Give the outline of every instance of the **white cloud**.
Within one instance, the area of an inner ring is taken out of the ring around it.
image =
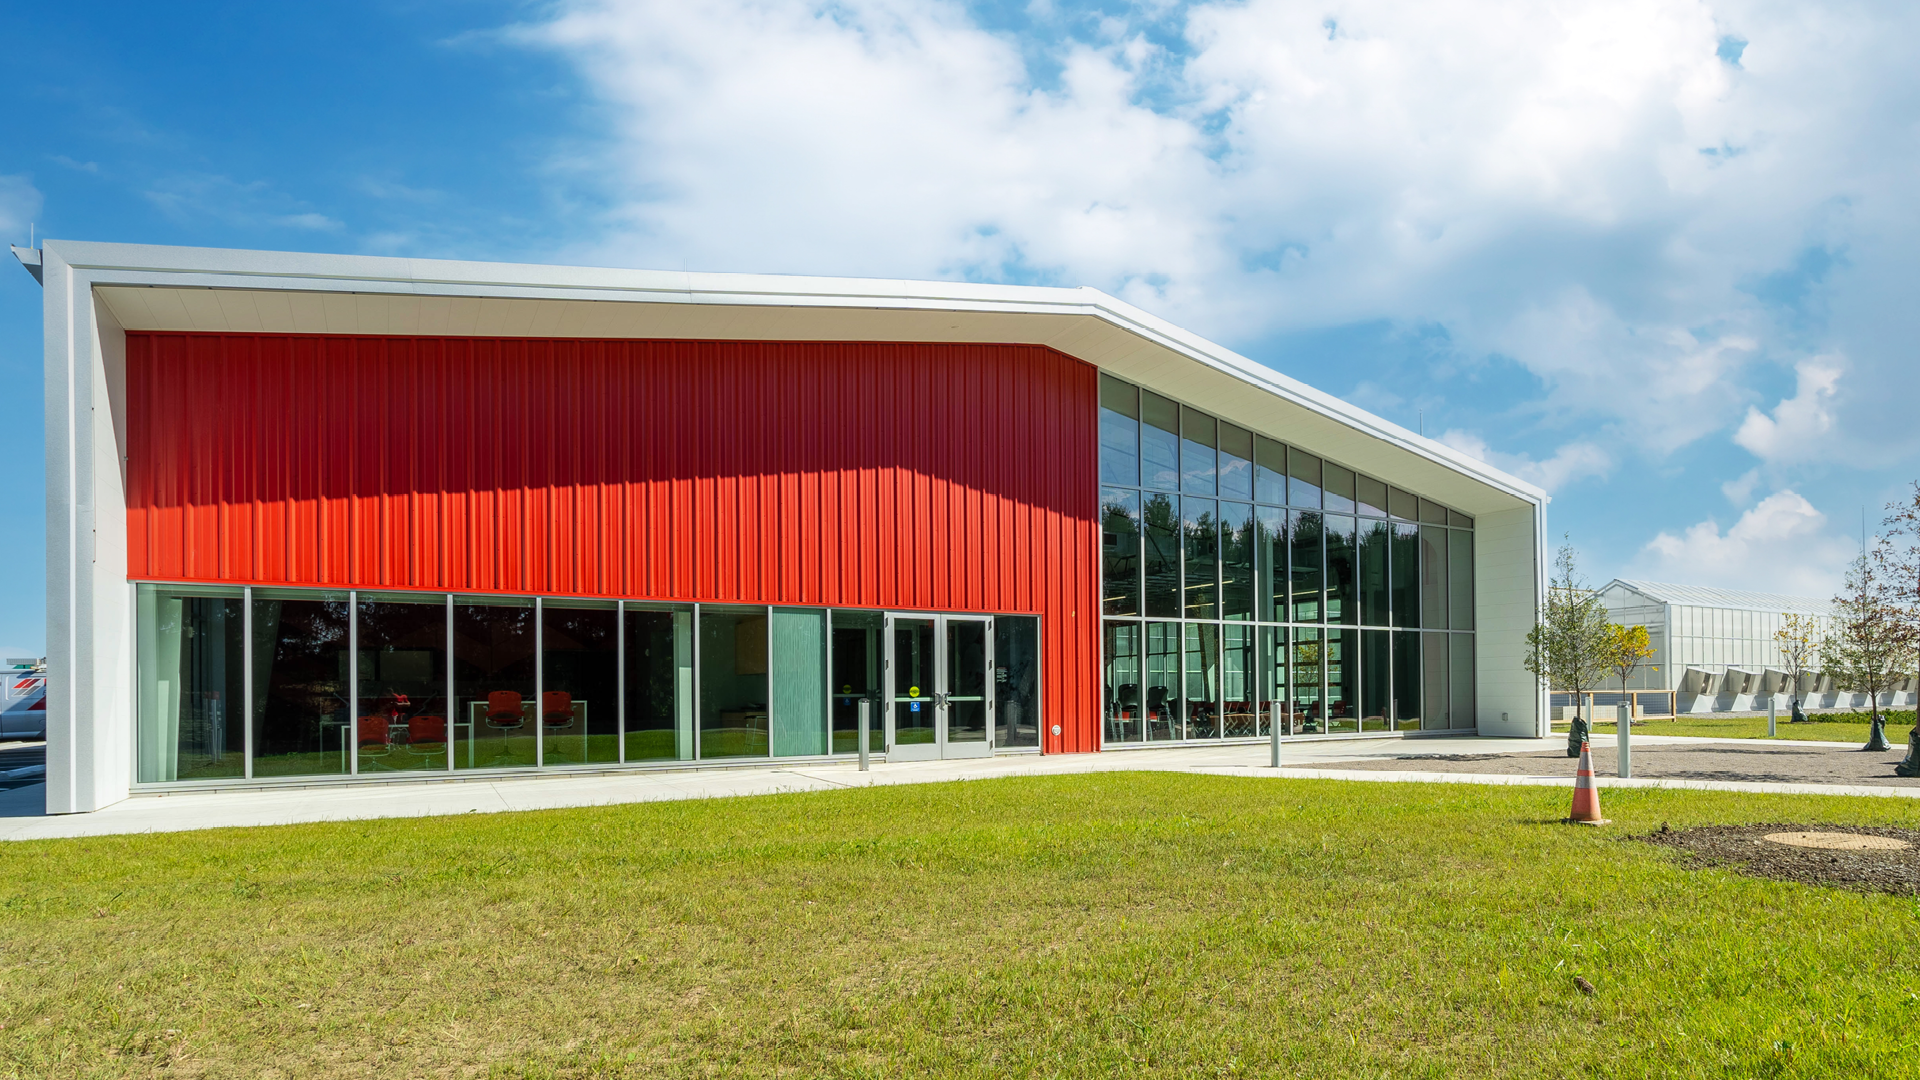
[[[333,231],[341,228],[341,223],[322,214],[311,212],[279,216],[273,220],[278,224],[295,228],[323,231]]]
[[[1563,445],[1544,461],[1536,461],[1527,455],[1504,453],[1494,450],[1485,439],[1473,433],[1459,430],[1448,430],[1438,437],[1438,441],[1495,466],[1553,493],[1580,479],[1605,476],[1613,467],[1612,457],[1601,447],[1590,441],[1578,440]]]
[[[1827,518],[1796,491],[1776,491],[1747,511],[1724,534],[1713,518],[1693,525],[1677,536],[1663,530],[1643,548],[1627,576],[1685,584],[1826,597],[1838,589],[1844,567],[1857,551],[1852,541],[1826,533]]]
[[[304,208],[300,201],[282,193],[264,181],[240,182],[224,175],[204,174],[180,174],[168,177],[144,193],[147,199],[169,217],[181,223],[198,224],[207,218],[238,227],[256,229],[284,228],[335,232],[343,224],[327,215]]]
[[[1832,445],[1828,436],[1833,427],[1835,398],[1843,367],[1834,357],[1822,357],[1796,365],[1797,385],[1795,396],[1781,401],[1770,416],[1751,406],[1733,441],[1769,463],[1825,458]]]
[[[1748,502],[1761,479],[1758,468],[1749,470],[1738,478],[1722,483],[1721,490],[1727,499],[1736,505],[1742,505]]]
[[[7,242],[25,245],[28,241],[29,225],[36,220],[43,206],[42,195],[24,175],[0,175],[0,236],[5,237]]]
[[[1916,388],[1902,333],[1864,331],[1903,317],[1892,293],[1853,306],[1838,295],[1911,281],[1920,225],[1907,194],[1920,150],[1886,136],[1920,105],[1920,82],[1900,45],[1920,29],[1920,7],[1892,4],[1782,5],[1751,0],[1495,0],[1332,0],[1143,5],[1093,21],[1064,17],[1059,4],[1033,9],[1065,26],[1099,24],[1089,37],[1023,41],[985,30],[961,5],[943,0],[713,0],[562,0],[553,19],[515,32],[576,62],[613,120],[608,144],[570,163],[605,189],[608,229],[571,258],[706,269],[1041,280],[1098,285],[1211,335],[1235,338],[1368,321],[1440,326],[1466,356],[1509,356],[1542,380],[1542,420],[1610,425],[1627,444],[1656,457],[1741,422],[1750,366],[1783,362],[1787,333],[1856,337],[1849,361],[1888,388],[1872,402],[1836,402],[1830,441],[1848,436],[1843,410],[1879,408]],[[1767,287],[1811,248],[1847,253],[1825,277]],[[1737,67],[1716,55],[1728,33],[1750,41]],[[1166,51],[1148,38],[1169,25],[1185,39]],[[1592,474],[1591,450],[1560,475]],[[1881,445],[1911,439],[1901,425]]]

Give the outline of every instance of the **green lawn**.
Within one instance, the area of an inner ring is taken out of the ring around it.
[[[1824,821],[1920,826],[1920,808],[1908,801],[1641,790],[1604,792],[1612,829],[1562,827],[1569,790],[1111,773],[604,808],[0,845],[0,1077],[487,1075],[492,1077],[903,1076],[1914,1076],[1920,1015],[1920,902],[1684,869],[1669,852],[1622,839],[1665,822]]]
[[[1684,715],[1676,719],[1649,717],[1634,726],[1635,734],[1687,736],[1735,739],[1767,739],[1767,721],[1765,717],[1725,717]],[[1806,723],[1792,724],[1783,713],[1776,724],[1777,739],[1865,743],[1870,733],[1870,716],[1864,712],[1858,714],[1822,712]],[[1883,712],[1889,742],[1904,742],[1915,721],[1914,710],[1894,711]],[[1617,723],[1610,721],[1592,725],[1596,734],[1617,734]],[[1553,729],[1563,732],[1569,729],[1568,723],[1557,723]],[[1610,710],[1603,710],[1603,715],[1610,715]]]

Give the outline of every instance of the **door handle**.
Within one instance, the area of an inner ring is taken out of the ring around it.
[[[949,707],[948,695],[944,693],[934,693],[934,705],[938,708],[945,708]]]

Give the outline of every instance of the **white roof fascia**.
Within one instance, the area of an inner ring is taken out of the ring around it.
[[[642,270],[179,247],[71,241],[43,241],[43,249],[59,255],[88,286],[133,286],[577,300],[782,307],[878,308],[1092,317],[1493,488],[1538,507],[1550,501],[1544,490],[1444,444],[1426,438],[1094,289],[896,280]]]
[[[1728,590],[1702,586],[1691,586],[1666,583],[1616,579],[1610,584],[1618,584],[1654,601],[1672,606],[1681,606],[1762,612],[1772,614],[1791,613],[1830,617],[1832,613],[1831,599],[1761,592],[1756,590]]]

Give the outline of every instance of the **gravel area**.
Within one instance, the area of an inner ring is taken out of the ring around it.
[[[1720,742],[1685,745],[1636,745],[1632,752],[1635,778],[1920,787],[1920,778],[1895,777],[1893,768],[1904,758],[1904,742],[1885,753],[1868,753],[1851,746],[1820,747],[1755,745],[1750,742]],[[1566,777],[1570,782],[1577,770],[1577,760],[1557,751],[1514,754],[1414,754],[1354,761],[1300,762],[1296,767],[1335,770],[1408,771]],[[1609,746],[1592,748],[1594,774],[1603,781],[1617,774],[1615,750]]]
[[[1720,866],[1755,877],[1909,896],[1920,895],[1920,832],[1904,829],[1847,825],[1778,823],[1761,825],[1709,826],[1656,832],[1635,839],[1685,852],[1695,866]],[[1883,837],[1907,842],[1903,848],[1851,850],[1797,846],[1767,840],[1767,836],[1801,832]]]

